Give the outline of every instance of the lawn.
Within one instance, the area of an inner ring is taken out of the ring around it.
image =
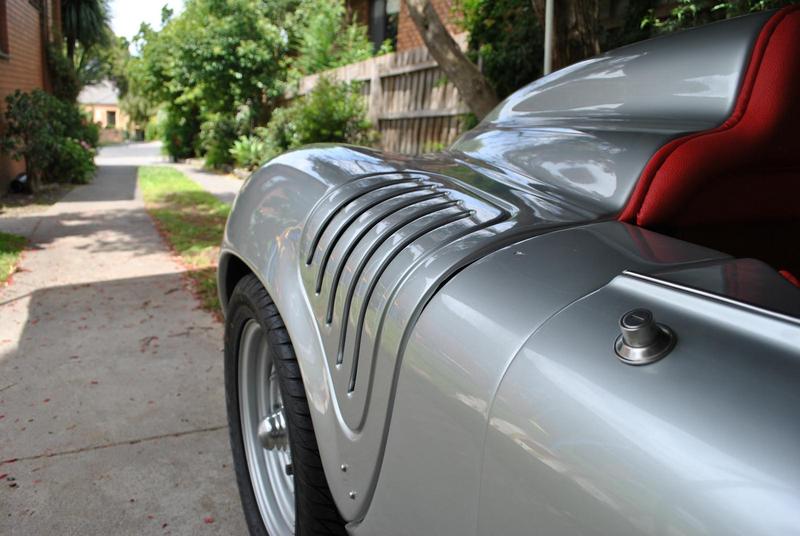
[[[204,307],[215,313],[220,312],[216,283],[216,265],[225,224],[230,208],[177,170],[167,167],[141,167],[138,174],[139,184],[147,210],[154,219],[160,231],[188,269],[188,274]]]
[[[24,237],[0,232],[0,285],[4,284],[14,272],[21,256],[26,241]]]

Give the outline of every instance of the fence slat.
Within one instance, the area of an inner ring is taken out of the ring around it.
[[[416,154],[440,149],[450,144],[463,131],[464,117],[469,111],[454,85],[449,81],[425,47],[384,55],[302,78],[295,92],[285,95],[289,99],[308,93],[322,76],[341,81],[363,81],[361,92],[368,107],[368,116],[380,135],[380,147],[386,151]],[[466,46],[466,39],[458,38],[462,48]]]

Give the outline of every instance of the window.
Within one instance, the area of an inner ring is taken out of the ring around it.
[[[116,124],[116,111],[107,111],[106,114],[106,128],[115,128]]]
[[[369,31],[370,39],[376,50],[380,48],[384,41],[389,40],[394,48],[396,45],[398,26],[398,21],[400,9],[400,0],[371,0],[370,5],[370,12]]]
[[[7,57],[9,53],[8,23],[7,22],[7,8],[6,6],[7,0],[0,0],[0,57]]]

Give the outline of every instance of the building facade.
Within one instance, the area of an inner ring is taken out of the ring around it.
[[[117,88],[111,81],[106,80],[97,84],[84,87],[77,99],[82,109],[90,114],[92,121],[100,126],[100,143],[117,143],[123,141],[125,132],[129,129],[129,117],[120,108]]]
[[[60,35],[60,0],[0,0],[0,132],[4,128],[3,119],[6,107],[5,98],[16,90],[29,91],[36,89],[50,90],[46,56],[48,43],[56,36]],[[0,191],[4,191],[10,180],[25,169],[24,162],[16,161],[4,154],[0,154]]]
[[[360,23],[367,25],[369,36],[376,49],[380,47],[387,40],[391,42],[395,51],[400,52],[424,46],[422,38],[409,15],[406,4],[401,0],[349,0],[347,4],[351,18],[355,18]],[[452,0],[430,0],[442,21],[446,24],[451,34],[455,35],[462,31],[458,28],[452,15]]]

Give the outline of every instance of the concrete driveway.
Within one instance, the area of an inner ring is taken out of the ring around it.
[[[176,264],[146,213],[136,191],[136,166],[161,162],[157,145],[144,144],[105,148],[98,157],[99,171],[92,185],[78,187],[45,213],[24,215],[24,221],[0,218],[0,230],[25,230],[30,236],[30,247],[12,284],[0,291],[0,535],[60,534],[246,534],[231,466],[224,409],[222,358],[222,326],[198,306]]]

